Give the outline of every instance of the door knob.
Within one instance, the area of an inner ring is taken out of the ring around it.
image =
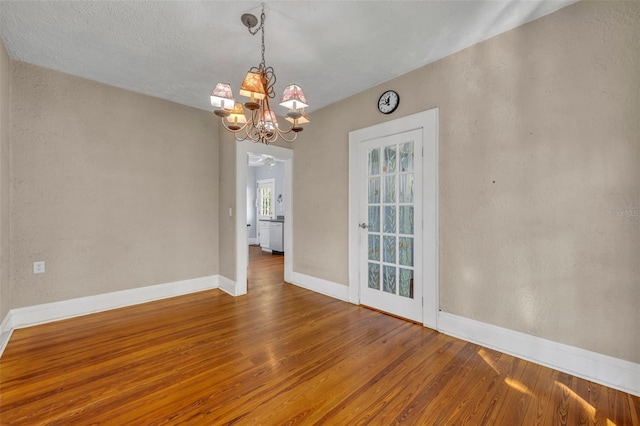
[[[368,225],[366,223],[362,223],[358,225],[359,227],[364,229],[368,228]]]

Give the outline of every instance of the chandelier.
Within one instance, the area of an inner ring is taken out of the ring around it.
[[[248,140],[268,144],[276,141],[279,137],[288,142],[293,142],[297,137],[298,133],[303,130],[302,125],[309,122],[309,117],[304,110],[308,105],[304,94],[300,86],[293,84],[287,86],[279,104],[288,109],[285,119],[291,123],[290,127],[286,130],[281,129],[278,123],[276,115],[271,108],[269,100],[275,97],[274,87],[276,80],[275,72],[272,67],[267,67],[265,63],[265,51],[264,32],[265,20],[264,3],[262,3],[262,10],[259,27],[255,28],[259,21],[253,14],[243,14],[240,19],[247,28],[252,36],[261,31],[261,61],[258,67],[252,67],[248,72],[240,88],[239,94],[250,99],[244,105],[234,100],[231,86],[227,83],[218,83],[210,96],[212,106],[216,107],[214,114],[220,117],[224,128],[234,134],[237,141]],[[248,117],[245,113],[245,107],[248,111]]]

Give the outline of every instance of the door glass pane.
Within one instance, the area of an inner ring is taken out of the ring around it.
[[[373,177],[369,179],[368,203],[380,203],[380,177]]]
[[[369,234],[368,237],[368,260],[375,260],[380,261],[380,235],[373,235]]]
[[[272,197],[271,192],[271,187],[266,186],[264,187],[260,187],[260,191],[259,216],[267,216],[272,217],[272,210],[271,201]]]
[[[370,288],[380,290],[380,265],[376,263],[368,263],[368,287]]]
[[[380,165],[379,152],[379,148],[375,148],[377,149],[369,150],[368,155],[368,176],[375,175],[380,175]]]
[[[413,206],[400,206],[399,209],[398,225],[400,234],[413,235],[414,231],[414,227]]]
[[[383,287],[383,291],[395,294],[396,292],[396,267],[384,265]]]
[[[413,203],[413,174],[403,174],[399,176],[399,193],[398,202],[403,203]]]
[[[384,148],[384,158],[383,173],[396,173],[396,145],[391,145],[393,146],[388,146]]]
[[[384,242],[384,248],[383,246],[384,253],[383,258],[384,262],[392,263],[396,264],[396,236],[384,236],[383,240]]]
[[[399,295],[405,297],[413,298],[413,271],[409,269],[400,268],[399,275]]]
[[[400,297],[407,303],[407,298],[415,301],[414,284],[416,247],[414,216],[416,211],[414,204],[419,195],[414,193],[414,186],[420,185],[415,174],[420,171],[420,160],[416,155],[414,142],[405,140],[399,143],[368,150],[367,155],[368,202],[367,207],[368,221],[367,238],[363,242],[367,247],[368,288],[385,294],[385,299],[391,300]]]
[[[413,238],[409,237],[400,237],[398,247],[399,245],[399,264],[407,266],[413,266]]]
[[[409,143],[404,143],[400,145],[400,167],[399,172],[408,172],[413,171],[413,159],[414,155],[413,150],[413,142],[407,142]]]
[[[380,206],[368,206],[368,226],[369,232],[380,232]]]
[[[394,203],[396,200],[396,175],[390,176],[384,176],[384,203]]]
[[[396,206],[384,206],[384,221],[383,232],[388,233],[396,233]]]

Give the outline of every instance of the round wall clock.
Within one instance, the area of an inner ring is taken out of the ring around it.
[[[378,108],[381,113],[385,114],[389,114],[395,111],[399,105],[400,99],[398,93],[392,90],[388,90],[383,93],[380,97],[378,101]]]

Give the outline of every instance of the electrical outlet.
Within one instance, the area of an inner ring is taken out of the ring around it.
[[[40,274],[45,272],[45,261],[36,261],[34,262],[33,263],[33,273],[36,274]]]

